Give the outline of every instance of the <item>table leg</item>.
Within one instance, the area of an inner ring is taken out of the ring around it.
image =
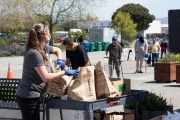
[[[135,104],[135,120],[139,120],[139,116],[138,118],[139,114],[138,105],[138,101],[136,101]]]
[[[49,112],[49,108],[46,108],[46,120],[50,120]]]
[[[85,111],[85,120],[93,120],[93,110],[89,111]]]

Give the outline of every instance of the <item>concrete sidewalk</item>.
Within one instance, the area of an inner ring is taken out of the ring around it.
[[[135,61],[132,59],[131,60],[122,62],[123,74],[124,78],[130,78],[131,80],[131,87],[132,89],[145,90],[154,92],[158,94],[163,94],[164,97],[166,97],[169,103],[169,104],[173,104],[174,108],[172,109],[177,110],[179,110],[180,112],[180,102],[179,98],[178,91],[180,91],[180,84],[176,84],[175,82],[169,83],[156,83],[156,81],[154,79],[154,68],[152,67],[147,67],[147,73],[145,73],[145,68],[143,65],[143,69],[144,73],[140,73],[134,74],[135,68]],[[11,68],[13,72],[14,78],[21,78],[22,74],[22,70],[23,58],[22,56],[20,57],[6,57],[0,58],[0,78],[6,78],[6,76],[8,68],[8,62],[12,63],[11,64]],[[103,51],[99,51],[101,52],[89,52],[88,54],[92,64],[94,64],[98,62],[99,60],[103,62],[103,57],[105,56],[105,52]],[[12,116],[15,118],[19,118],[20,114],[20,112],[16,113],[11,113],[8,111],[1,111],[0,109],[0,117],[5,117]],[[56,57],[53,55],[51,56],[52,60],[56,60]],[[122,56],[125,57],[127,60],[127,55],[128,53],[127,51],[125,55]],[[63,52],[63,59],[65,59],[65,52]],[[106,68],[105,70],[107,74],[108,72],[108,68]],[[104,64],[107,64],[107,60],[106,61],[105,59]],[[114,72],[114,77],[116,77],[115,70]],[[57,112],[52,112],[50,113],[54,114]],[[133,58],[135,57],[133,56],[130,57]],[[55,118],[53,118],[53,120],[57,119]],[[122,58],[123,60],[125,59],[123,58]],[[56,113],[59,114],[59,112]]]

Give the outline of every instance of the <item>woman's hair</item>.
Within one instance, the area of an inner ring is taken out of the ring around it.
[[[144,43],[144,38],[142,37],[140,37],[139,40],[141,43]]]
[[[31,30],[30,30],[27,41],[26,42],[24,54],[24,57],[28,49],[32,48],[36,49],[42,54],[43,58],[46,63],[49,61],[47,57],[45,52],[41,46],[40,43],[42,41],[41,37],[49,30],[46,24],[44,23],[37,23],[39,24],[35,24]]]

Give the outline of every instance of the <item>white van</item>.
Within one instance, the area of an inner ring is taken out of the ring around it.
[[[79,32],[77,31],[82,32],[81,29],[70,29],[70,32]]]

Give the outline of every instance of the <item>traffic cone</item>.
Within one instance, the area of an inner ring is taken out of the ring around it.
[[[10,67],[10,63],[9,61],[8,68],[7,78],[13,78],[13,75]]]

